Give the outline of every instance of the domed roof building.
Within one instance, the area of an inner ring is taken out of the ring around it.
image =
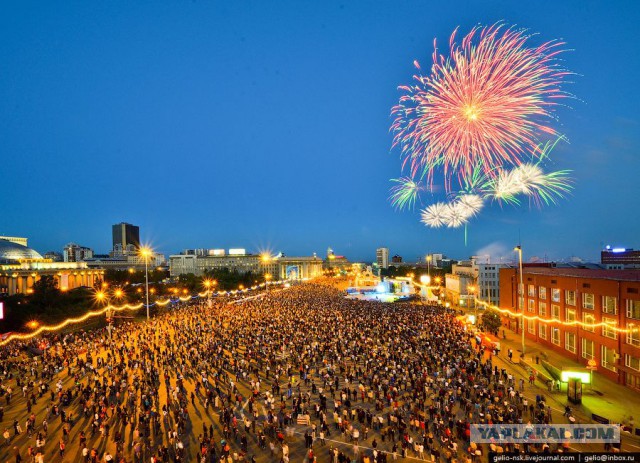
[[[44,276],[53,277],[59,289],[64,291],[83,286],[92,287],[103,278],[104,270],[99,268],[89,269],[85,262],[54,262],[50,259],[46,259],[36,251],[27,246],[27,238],[0,236],[0,294],[11,295],[23,293],[30,294],[33,290],[33,285]]]
[[[0,262],[9,264],[12,263],[17,263],[23,260],[39,260],[43,258],[38,252],[26,246],[10,241],[4,239],[0,239]]]

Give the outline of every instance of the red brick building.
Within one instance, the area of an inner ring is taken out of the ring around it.
[[[517,294],[520,278],[517,268],[504,268],[500,270],[500,307],[517,312],[523,307],[525,316],[537,316],[543,319],[559,321],[561,323],[546,323],[539,320],[524,320],[525,336],[528,343],[536,342],[565,356],[586,365],[589,359],[597,361],[597,372],[617,382],[640,390],[640,270],[610,270],[563,268],[543,268],[526,266],[523,270],[523,296],[516,309]],[[502,325],[521,334],[523,319],[504,315]],[[602,322],[616,323],[616,327],[630,332],[617,332],[607,326],[589,327]]]

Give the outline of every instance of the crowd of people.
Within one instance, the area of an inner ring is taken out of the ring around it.
[[[33,462],[170,462],[301,461],[378,463],[403,459],[425,459],[450,463],[484,461],[486,451],[563,451],[562,446],[495,447],[472,444],[469,440],[470,423],[549,423],[552,411],[540,396],[526,400],[523,386],[507,370],[499,368],[447,307],[415,303],[385,303],[347,300],[332,286],[305,284],[237,301],[206,299],[158,314],[148,322],[125,322],[115,326],[110,335],[106,329],[49,335],[0,347],[0,421],[3,433],[0,461]]]

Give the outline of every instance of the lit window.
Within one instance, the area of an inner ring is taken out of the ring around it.
[[[583,307],[584,309],[588,309],[593,310],[594,308],[594,301],[595,299],[593,294],[585,293],[582,294]]]
[[[617,339],[617,332],[612,328],[616,325],[617,320],[613,318],[603,317],[601,321],[605,324],[602,327],[602,335],[609,338],[613,339]]]
[[[565,349],[570,352],[575,353],[576,351],[576,335],[573,333],[569,332],[565,333]]]
[[[576,293],[575,291],[567,290],[565,293],[565,300],[566,304],[574,306],[576,305]]]
[[[552,327],[551,329],[552,339],[552,343],[558,345],[560,345],[560,332],[559,328],[555,327]]]
[[[595,355],[595,344],[593,341],[583,338],[582,341],[582,357],[586,359],[593,359]]]
[[[627,318],[638,319],[640,319],[640,300],[627,300],[627,305],[626,314]]]
[[[592,314],[583,313],[582,316],[582,320],[584,324],[589,325],[593,325],[595,322],[595,318]],[[593,326],[589,327],[590,326],[584,326],[582,327],[585,331],[594,332],[594,329],[595,330]]]
[[[601,348],[601,364],[603,367],[615,372],[617,371],[616,364],[616,359],[617,355],[615,350],[607,347],[604,344]]]
[[[539,315],[542,316],[546,316],[546,303],[544,302],[539,302],[538,305]]]

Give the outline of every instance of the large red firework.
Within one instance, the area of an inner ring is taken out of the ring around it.
[[[458,44],[455,30],[449,40],[449,57],[439,54],[434,42],[433,63],[430,74],[423,76],[419,65],[416,61],[415,85],[398,87],[404,92],[396,106],[392,108],[394,139],[394,146],[400,146],[405,165],[410,166],[412,176],[423,174],[432,182],[435,168],[442,168],[446,186],[449,190],[453,176],[461,183],[470,178],[478,166],[487,177],[495,177],[501,169],[520,165],[536,157],[536,147],[545,136],[558,137],[558,133],[549,125],[554,119],[553,110],[560,98],[568,96],[561,88],[562,81],[569,73],[559,63],[557,55],[562,52],[562,42],[553,41],[537,46],[528,46],[531,36],[524,30],[504,27],[501,23],[491,26],[474,28]]]

